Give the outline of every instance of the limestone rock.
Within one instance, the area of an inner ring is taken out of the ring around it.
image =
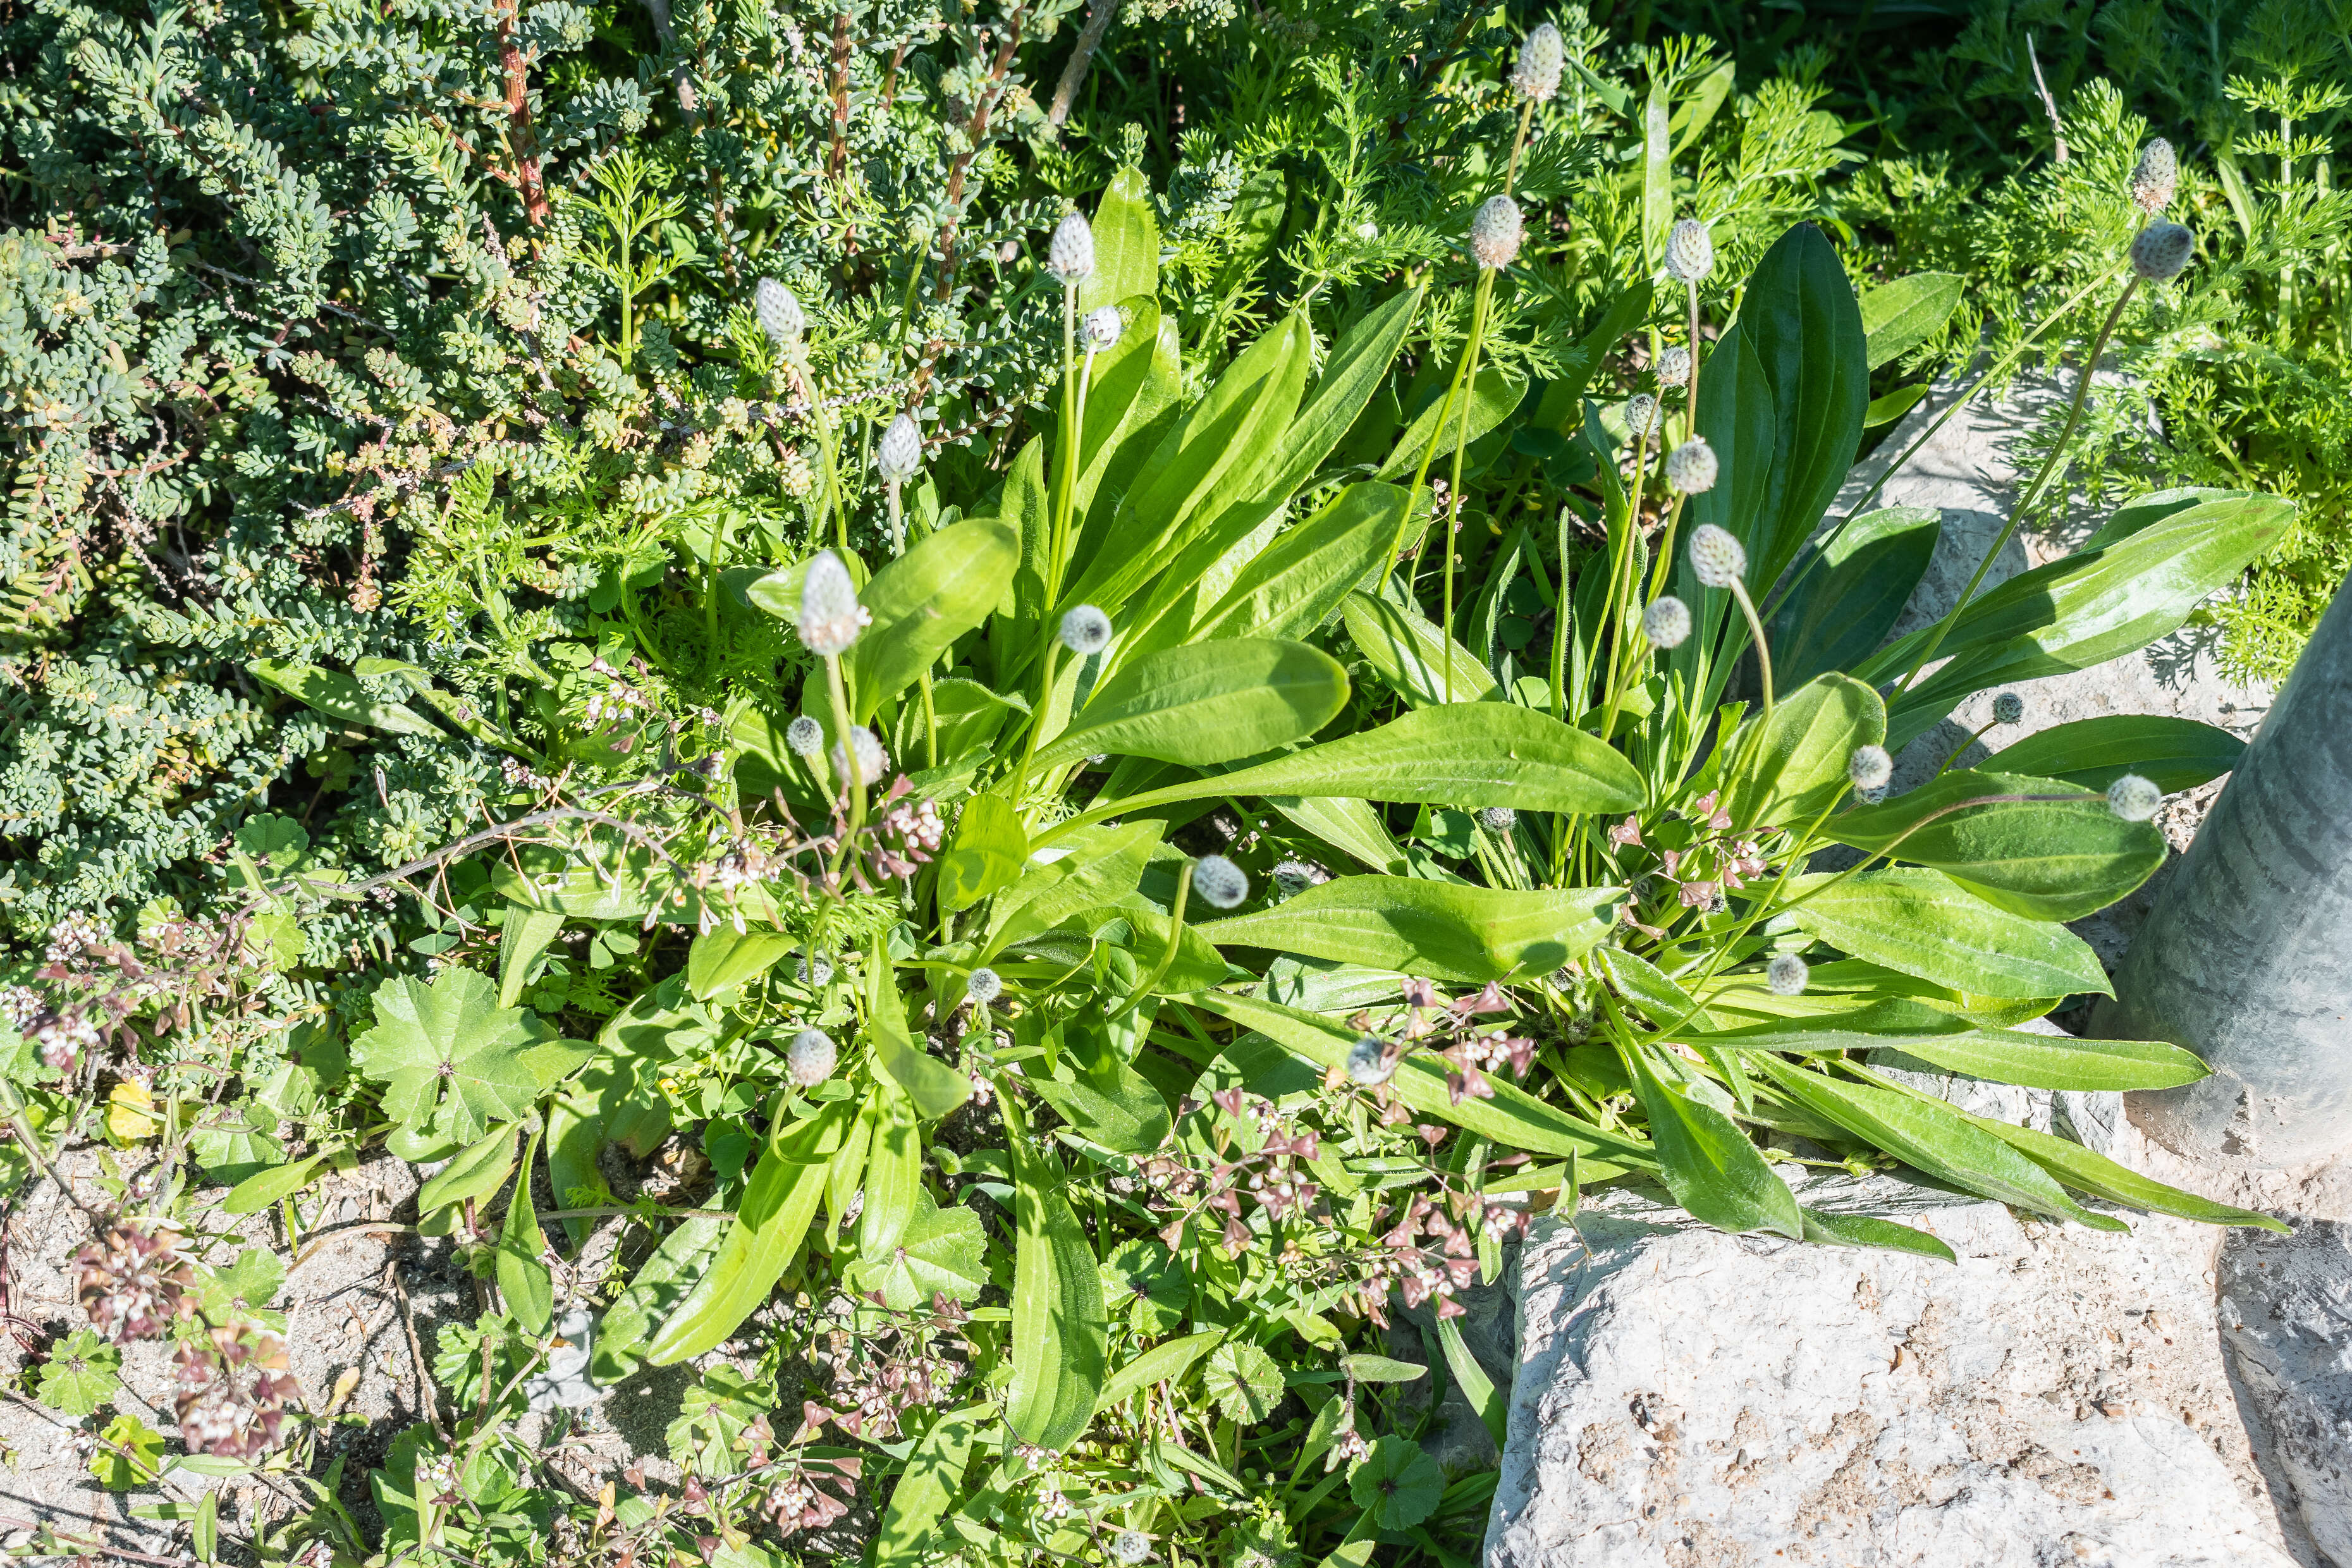
[[[1540,1221],[1528,1240],[1520,1278],[1520,1360],[1486,1552],[1488,1568],[1731,1568],[1817,1563],[1864,1568],[2036,1568],[2103,1563],[2133,1568],[2286,1568],[2294,1563],[2235,1407],[2214,1329],[2210,1230],[2150,1215],[2122,1235],[2021,1219],[2003,1207],[1880,1177],[1806,1182],[1802,1202],[1887,1214],[1938,1235],[1959,1257],[1957,1266],[1887,1252],[1835,1249],[1713,1232],[1633,1187],[1598,1194],[1570,1222]]]
[[[2265,1429],[2273,1458],[2315,1548],[2338,1564],[2352,1563],[2352,1227],[2341,1222],[2300,1220],[2288,1237],[2253,1230],[2233,1231],[2222,1247],[2221,1327],[2234,1366]]]

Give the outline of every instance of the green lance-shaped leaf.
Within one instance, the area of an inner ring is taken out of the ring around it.
[[[566,919],[560,910],[539,910],[509,902],[500,935],[498,1005],[511,1008],[519,1002],[531,966],[554,941]]]
[[[1345,331],[1332,347],[1321,374],[1301,407],[1276,442],[1261,481],[1261,494],[1286,499],[1307,481],[1355,423],[1381,384],[1404,341],[1419,300],[1418,291],[1407,290],[1377,306]]]
[[[1082,312],[1136,297],[1153,297],[1157,292],[1160,248],[1156,210],[1148,178],[1138,169],[1122,167],[1105,188],[1090,224],[1094,245],[1095,270],[1079,284],[1078,310]]]
[[[2126,821],[2108,809],[2103,797],[2084,790],[2071,800],[2012,800],[1955,807],[1987,796],[2075,794],[2074,788],[2043,779],[1971,771],[1946,773],[1926,785],[1885,802],[1832,816],[1824,830],[1837,841],[1871,852],[1889,851],[1899,860],[1930,867],[1997,908],[2029,918],[2053,921],[2077,919],[2114,902],[2145,881],[2166,858],[2167,841],[2152,823]]]
[[[1735,1121],[1722,1110],[1687,1094],[1658,1075],[1643,1047],[1620,1050],[1644,1110],[1663,1183],[1684,1208],[1704,1223],[1734,1234],[1767,1229],[1794,1238],[1801,1237],[1801,1219],[1792,1193]]]
[[[1711,1049],[1811,1055],[1894,1049],[1940,1070],[2031,1088],[2077,1090],[2141,1090],[2176,1087],[2196,1081],[2210,1070],[2194,1055],[2163,1042],[2091,1039],[1984,1026],[1948,1011],[1910,1000],[1891,1000],[1848,1012],[1776,1021],[1709,1033],[1704,1041]]]
[[[344,722],[383,730],[395,733],[446,738],[439,727],[404,706],[370,696],[362,683],[353,678],[310,665],[286,660],[262,659],[250,661],[246,668],[255,678],[295,698],[314,710]]]
[[[1130,1359],[1106,1380],[1096,1406],[1097,1413],[1110,1407],[1141,1389],[1160,1383],[1180,1384],[1194,1363],[1223,1342],[1225,1330],[1211,1329],[1158,1344]]]
[[[1410,495],[1402,488],[1382,483],[1349,486],[1310,518],[1277,536],[1244,566],[1222,598],[1195,622],[1181,640],[1201,643],[1244,637],[1300,637],[1321,626],[1387,554],[1402,525]]]
[[[521,1326],[533,1334],[544,1333],[551,1319],[553,1300],[551,1272],[542,1258],[546,1242],[537,1217],[531,1189],[531,1173],[541,1139],[535,1132],[526,1146],[516,1187],[502,1226],[496,1259],[496,1276],[509,1311]]]
[[[1352,642],[1381,679],[1415,709],[1445,704],[1450,670],[1452,702],[1485,702],[1497,700],[1500,690],[1492,674],[1473,652],[1444,634],[1417,609],[1360,592],[1350,594],[1342,605],[1342,617]]]
[[[1027,837],[1013,806],[1001,796],[992,794],[969,797],[961,811],[952,840],[940,860],[938,881],[939,901],[947,910],[959,911],[1014,881],[1020,876],[1028,853]]]
[[[1013,1373],[1006,1410],[1007,1424],[1023,1441],[1056,1452],[1067,1449],[1085,1432],[1105,1384],[1108,1365],[1108,1316],[1102,1292],[1098,1259],[1061,1190],[1065,1173],[1052,1152],[1036,1148],[1015,1118],[1007,1117],[1013,1166],[1016,1242],[1011,1339]]]
[[[845,1134],[853,1112],[847,1102],[835,1102],[811,1121],[776,1123],[761,1160],[745,1186],[739,1210],[701,1279],[664,1322],[646,1351],[647,1362],[666,1366],[705,1352],[721,1342],[763,1301],[800,1248],[825,1185],[829,1160]]]
[[[1744,728],[1735,748],[1744,765],[1731,785],[1728,805],[1735,822],[1748,829],[1761,825],[1799,829],[1837,800],[1849,787],[1848,768],[1853,752],[1859,747],[1882,743],[1885,734],[1885,706],[1875,691],[1849,677],[1829,673],[1800,686],[1779,703],[1771,717]]]
[[[2063,926],[1994,908],[1937,870],[1901,868],[1851,875],[1832,885],[1827,873],[1796,878],[1784,915],[1796,926],[1858,958],[1962,993],[1993,997],[2045,998],[2081,993],[2112,994],[2105,970],[2089,946]]]
[[[1131,1067],[1114,1057],[1088,1069],[1065,1067],[1066,1076],[1029,1078],[1029,1085],[1064,1117],[1076,1134],[1116,1151],[1139,1155],[1150,1154],[1163,1142],[1172,1124],[1166,1101],[1153,1086]]]
[[[1440,391],[1415,416],[1374,478],[1389,481],[1416,472],[1434,432],[1437,438],[1433,462],[1451,457],[1458,443],[1464,400],[1457,397],[1449,412],[1442,387],[1452,381],[1451,364]],[[1490,363],[1482,367],[1469,394],[1467,439],[1473,444],[1507,419],[1524,402],[1528,383],[1522,377]]]
[[[2120,1222],[2082,1208],[2042,1168],[1945,1102],[1895,1089],[1830,1077],[1767,1055],[1752,1059],[1788,1093],[1807,1109],[1930,1175],[2000,1202],[2108,1231],[2126,1228]]]
[[[1041,843],[1054,843],[1093,817],[1137,813],[1171,803],[1231,795],[1332,797],[1441,805],[1468,809],[1507,805],[1519,810],[1589,813],[1636,810],[1647,797],[1642,777],[1619,752],[1595,737],[1529,710],[1504,703],[1460,703],[1408,713],[1386,725],[1312,747],[1267,763],[1168,786],[1097,807],[1042,837]]]
[[[861,1213],[857,1244],[860,1257],[868,1260],[881,1258],[897,1247],[921,1194],[922,1150],[914,1100],[893,1081],[886,1080],[876,1085],[873,1122],[863,1186],[865,1201]]]
[[[698,1000],[709,1001],[723,996],[764,973],[797,948],[796,939],[780,932],[759,931],[738,933],[726,925],[697,936],[689,946],[685,980],[689,994]]]
[[[1220,947],[1255,947],[1453,982],[1479,983],[1549,973],[1582,955],[1612,930],[1624,889],[1615,888],[1522,891],[1394,876],[1363,875],[1335,879],[1266,910],[1199,925],[1199,933]]]
[[[479,1202],[496,1193],[514,1166],[516,1130],[512,1125],[497,1129],[457,1154],[440,1173],[424,1184],[416,1195],[419,1215],[429,1215],[441,1208],[470,1200]]]
[[[950,1113],[971,1098],[971,1079],[950,1065],[929,1055],[910,1034],[885,939],[877,933],[867,954],[867,1034],[883,1071],[910,1096],[913,1107],[923,1118],[934,1120]]]
[[[1848,669],[1873,654],[1894,626],[1928,568],[1941,528],[1938,509],[1900,507],[1877,510],[1851,520],[1828,538],[1821,561],[1789,595],[1769,626],[1769,647],[1778,680],[1792,686],[1826,671]]]
[[[2063,723],[2012,742],[1993,755],[1985,765],[2004,773],[2030,775],[2102,792],[2126,772],[2147,777],[2168,794],[2193,788],[2234,769],[2247,744],[2228,731],[2190,720],[2170,716],[2118,714]]]
[[[963,1489],[962,1479],[971,1453],[980,1441],[987,1405],[971,1405],[948,1414],[936,1423],[911,1452],[876,1535],[874,1550],[877,1568],[906,1568],[932,1560],[931,1542]]]
[[[1139,756],[1202,767],[1261,753],[1308,736],[1336,717],[1348,700],[1349,683],[1339,663],[1307,644],[1277,639],[1239,639],[1167,649],[1128,665],[1097,689],[1068,728],[1037,753],[1036,765],[1048,768],[1096,753]]]
[[[300,1191],[327,1156],[321,1152],[294,1163],[267,1169],[236,1184],[221,1203],[223,1212],[233,1215],[247,1215],[261,1212],[274,1204]]]
[[[1947,1244],[1927,1233],[1875,1216],[1838,1214],[1801,1206],[1805,1241],[1820,1245],[1899,1251],[1955,1264],[1958,1258]]]
[[[680,1221],[631,1278],[628,1286],[600,1324],[593,1347],[591,1371],[595,1381],[608,1385],[621,1381],[644,1362],[644,1348],[656,1325],[668,1316],[703,1278],[732,1221],[726,1215],[696,1215]]]
[[[1118,902],[1134,891],[1167,824],[1157,819],[1126,822],[1115,827],[1089,827],[1055,834],[1068,852],[1042,864],[1033,859],[1016,881],[998,894],[990,912],[990,923],[983,957],[990,957],[1009,944],[1052,929],[1083,910]]]
[[[2253,1226],[2291,1235],[2291,1226],[2275,1217],[2221,1204],[2159,1183],[2071,1141],[2049,1133],[1971,1117],[1974,1125],[2017,1149],[2064,1184],[2095,1198],[2207,1224]]]
[[[882,701],[899,694],[965,634],[979,626],[1004,596],[1020,560],[1020,539],[1011,525],[992,518],[960,521],[931,534],[877,572],[859,596],[874,620],[844,659],[854,695],[856,721],[867,722]]]
[[[1391,1092],[1411,1110],[1451,1122],[1502,1149],[1578,1158],[1586,1181],[1597,1181],[1634,1169],[1655,1170],[1655,1155],[1648,1144],[1598,1128],[1498,1079],[1490,1079],[1493,1098],[1467,1097],[1454,1105],[1448,1091],[1446,1066],[1423,1052],[1405,1056],[1391,1082]],[[1212,991],[1183,999],[1189,1004],[1258,1033],[1318,1070],[1342,1067],[1359,1032],[1320,1016],[1242,994]]]
[[[1962,300],[1966,279],[1958,273],[1924,272],[1903,277],[1862,294],[1858,310],[1865,336],[1865,364],[1874,371],[1897,359],[1940,333]]]

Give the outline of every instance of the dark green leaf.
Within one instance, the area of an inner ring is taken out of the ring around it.
[[[1812,874],[1796,879],[1784,913],[1796,926],[1853,955],[1958,992],[1994,997],[2046,998],[2082,993],[2112,994],[2104,968],[2087,944],[2063,926],[1996,909],[1934,869],[1895,868],[1858,873],[1831,885],[1828,874]]]
[[[1084,1230],[1060,1189],[1065,1177],[1057,1158],[1033,1146],[1024,1131],[1009,1128],[1013,1164],[1016,1241],[1011,1342],[1012,1379],[1007,1395],[1006,1422],[1021,1440],[1057,1453],[1066,1450],[1084,1434],[1105,1386],[1108,1358],[1108,1321],[1097,1258]]]
[[[2114,902],[2138,886],[2165,860],[2168,842],[2154,824],[2120,819],[2098,795],[2042,779],[1969,770],[1943,773],[1923,786],[1882,803],[1836,814],[1826,826],[1827,836],[1842,843],[1938,870],[1995,907],[2029,918],[2053,921],[2077,919]],[[1998,800],[1990,796],[2074,795],[2074,799]]]
[[[1620,889],[1515,890],[1401,877],[1365,875],[1335,879],[1264,910],[1202,924],[1199,931],[1220,947],[1255,947],[1409,973],[1433,979],[1474,983],[1547,973],[1580,956],[1611,930],[1624,892]]]
[[[2126,772],[2147,777],[2168,794],[2191,789],[2234,769],[2246,743],[2227,731],[2187,719],[2167,716],[2118,714],[2073,721],[2032,734],[2003,748],[1983,765],[2005,773],[2031,775],[2102,792]]]
[[[1727,1113],[1661,1079],[1642,1047],[1622,1052],[1645,1112],[1663,1181],[1676,1201],[1700,1221],[1734,1234],[1768,1229],[1796,1239],[1802,1232],[1795,1197],[1744,1131]]]
[[[1962,300],[1966,279],[1958,273],[1922,272],[1901,278],[1864,293],[1859,302],[1860,320],[1865,334],[1865,363],[1874,371],[1897,359],[1940,333]]]
[[[1199,767],[1268,752],[1312,734],[1337,715],[1349,694],[1345,670],[1335,659],[1307,644],[1274,639],[1243,639],[1171,648],[1147,656],[1122,668],[1099,689],[1068,728],[1037,753],[1034,765],[1047,769],[1094,753],[1133,755]]]
[[[992,519],[972,519],[953,524],[925,538],[877,572],[859,596],[873,621],[843,661],[853,689],[856,722],[868,721],[881,702],[907,689],[963,635],[979,626],[1005,595],[1019,561],[1020,539],[1010,524]]]

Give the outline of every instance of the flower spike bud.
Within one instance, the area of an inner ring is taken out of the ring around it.
[[[864,727],[854,727],[849,732],[851,745],[855,748],[858,782],[869,785],[878,783],[888,765],[887,753],[871,730]],[[836,773],[845,781],[849,775],[849,755],[837,742],[832,751],[831,759]]]
[[[1801,957],[1792,953],[1782,953],[1772,958],[1767,965],[1766,978],[1768,988],[1775,994],[1788,997],[1801,994],[1806,990],[1809,981],[1809,966]]]
[[[1511,86],[1528,100],[1536,102],[1548,101],[1557,95],[1564,66],[1564,41],[1557,26],[1547,20],[1529,32],[1523,43],[1511,76]]]
[[[1665,649],[1676,647],[1688,638],[1692,628],[1692,618],[1687,605],[1679,598],[1669,595],[1654,600],[1644,611],[1642,623],[1644,635],[1654,647]]]
[[[1884,790],[1891,781],[1894,766],[1892,756],[1883,745],[1866,744],[1851,752],[1847,773],[1851,783],[1859,790]]]
[[[2170,204],[2178,185],[2179,167],[2175,151],[2168,140],[2158,138],[2151,140],[2142,150],[2131,177],[2131,196],[2136,205],[2151,216],[2161,212]]]
[[[1704,492],[1712,489],[1717,482],[1719,469],[1718,459],[1704,437],[1695,437],[1669,453],[1664,467],[1666,478],[1675,489],[1685,495]]]
[[[1051,239],[1046,270],[1066,286],[1073,286],[1096,271],[1095,246],[1090,225],[1082,213],[1074,211],[1062,219]]]
[[[795,296],[781,280],[763,276],[754,289],[754,310],[760,323],[780,353],[789,355],[797,351],[804,339],[806,324],[805,314]]]
[[[1391,1057],[1384,1041],[1373,1035],[1367,1034],[1360,1037],[1350,1048],[1346,1060],[1346,1069],[1349,1079],[1359,1086],[1375,1087],[1387,1082],[1392,1078],[1400,1058]]]
[[[1469,243],[1474,258],[1481,268],[1492,270],[1508,267],[1517,257],[1524,237],[1524,221],[1518,205],[1507,195],[1496,195],[1481,205],[1473,216],[1469,231]]]
[[[920,430],[909,414],[901,412],[887,428],[877,445],[876,456],[877,470],[887,483],[898,484],[912,477],[919,470],[922,448]]]
[[[829,549],[821,552],[809,562],[804,580],[798,632],[803,643],[820,657],[835,657],[853,647],[871,616],[862,605],[847,569],[838,555]]]
[[[1083,657],[1099,653],[1108,645],[1113,634],[1112,623],[1105,612],[1092,605],[1080,605],[1065,614],[1060,624],[1059,637],[1065,647]]]
[[[1104,352],[1116,345],[1123,332],[1123,322],[1117,306],[1105,305],[1087,313],[1080,322],[1080,335],[1083,345],[1090,354]]]
[[[2003,691],[1995,696],[1992,705],[1993,722],[2000,725],[2013,725],[2021,721],[2024,714],[2024,704],[2022,697],[2013,691]]]
[[[1139,1531],[1130,1530],[1121,1531],[1113,1541],[1112,1554],[1121,1564],[1137,1565],[1150,1559],[1153,1549],[1150,1538]]]
[[[1203,900],[1217,909],[1232,909],[1242,903],[1249,896],[1248,876],[1230,859],[1222,856],[1210,855],[1200,858],[1194,864],[1192,886]]]
[[[1481,824],[1490,831],[1499,833],[1507,832],[1516,826],[1517,815],[1515,808],[1508,806],[1492,806],[1481,809],[1478,815]]]
[[[1637,393],[1629,397],[1623,405],[1622,414],[1630,434],[1635,440],[1657,436],[1660,426],[1659,399],[1649,393]]]
[[[2193,256],[2195,242],[2193,233],[2181,224],[2156,221],[2141,230],[2130,245],[2130,265],[2140,279],[2152,282],[2167,282],[2184,270]]]
[[[821,987],[830,984],[835,973],[834,966],[827,959],[816,958],[813,965],[809,954],[804,953],[797,960],[796,972],[797,982],[805,986]]]
[[[2144,822],[2152,817],[2162,803],[2165,795],[2160,787],[2144,776],[2127,773],[2120,776],[2110,785],[2106,795],[2107,805],[2116,816],[2130,822]]]
[[[1688,381],[1692,361],[1691,352],[1686,348],[1676,344],[1662,350],[1655,363],[1656,383],[1661,389],[1685,384]]]
[[[983,1006],[996,999],[1002,994],[1003,981],[998,973],[992,968],[979,967],[971,971],[967,978],[967,996],[973,1004]]]
[[[815,718],[804,715],[792,721],[786,730],[785,739],[788,746],[795,754],[806,758],[816,756],[823,747],[823,727]]]
[[[1713,270],[1715,258],[1710,232],[1706,225],[1695,218],[1685,218],[1676,223],[1671,231],[1665,248],[1665,271],[1677,280],[1694,284],[1705,279]]]
[[[1689,559],[1700,584],[1710,588],[1728,588],[1744,576],[1748,563],[1744,546],[1727,531],[1708,523],[1695,531],[1689,542]]]
[[[800,1031],[792,1040],[787,1050],[787,1067],[792,1082],[803,1087],[814,1086],[831,1077],[837,1063],[838,1054],[836,1044],[825,1031],[813,1027]]]

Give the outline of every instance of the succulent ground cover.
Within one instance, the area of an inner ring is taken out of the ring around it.
[[[2080,549],[1887,641],[1936,542],[1934,513],[1869,507],[1822,526],[1851,463],[1987,311],[1979,395],[2040,354],[2089,362],[2184,331],[2211,285],[2206,173],[2089,85],[2056,183],[2081,216],[2064,268],[1902,268],[1904,232],[1845,224],[1866,157],[1812,56],[1762,70],[1695,36],[1441,10],[578,8],[109,11],[48,3],[12,15],[6,374],[14,398],[0,911],[13,931],[0,1066],[5,1179],[40,1184],[96,1142],[72,1321],[23,1325],[18,1395],[81,1427],[107,1485],[163,1490],[157,1538],[238,1563],[1100,1562],[1235,1564],[1475,1559],[1494,1473],[1447,1473],[1426,1448],[1430,1384],[1454,1386],[1498,1435],[1503,1398],[1456,1324],[1532,1216],[1636,1180],[1721,1229],[1938,1255],[1916,1229],[1806,1209],[1774,1166],[1906,1170],[2058,1220],[2112,1228],[2132,1209],[2257,1224],[2046,1135],[1969,1117],[1872,1068],[1877,1050],[2037,1089],[2157,1089],[2204,1071],[2173,1046],[2050,1037],[2016,1027],[2107,983],[2067,922],[2126,896],[2164,860],[2158,805],[2228,770],[2238,742],[2201,725],[2121,715],[2049,730],[1890,797],[1891,755],[1972,693],[2126,655],[2203,616],[2304,527],[2294,486],[2143,481],[2105,445],[2116,408],[2078,381],[2010,527],[2088,488],[2102,521]],[[272,1306],[339,1171],[389,1156],[422,1182],[388,1221],[462,1258],[480,1310],[435,1334],[427,1416],[347,1464]],[[556,1472],[570,1412],[646,1368],[692,1368],[661,1458],[585,1490]],[[175,1431],[120,1407],[123,1346],[170,1344]],[[268,1500],[233,1516],[172,1486],[267,1475]],[[22,1553],[86,1549],[47,1521]]]

